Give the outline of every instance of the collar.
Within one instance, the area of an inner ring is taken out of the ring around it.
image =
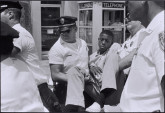
[[[150,23],[146,29],[146,30],[148,33],[152,33],[156,27],[154,26],[159,25],[160,25],[160,22],[161,24],[164,20],[164,10],[162,11],[155,16]]]
[[[98,55],[106,55],[108,53],[109,49],[108,49],[102,54],[100,54],[100,51],[98,49],[97,54]]]
[[[68,43],[63,40],[62,39],[60,35],[59,40],[61,44],[61,45],[70,44],[72,43]],[[74,43],[80,43],[80,39],[78,38],[76,38],[76,42]]]
[[[15,24],[12,28],[16,29],[17,28],[21,26],[19,22],[18,24]]]

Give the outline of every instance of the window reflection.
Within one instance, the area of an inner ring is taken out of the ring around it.
[[[81,10],[80,12],[79,21],[79,25],[82,26],[92,26],[92,10]]]
[[[124,11],[122,10],[123,11],[109,10],[103,10],[103,24],[102,22],[103,26],[110,26],[114,24],[117,25],[123,25],[124,21]]]
[[[60,8],[58,7],[42,7],[41,10],[41,25],[44,26],[54,26],[55,24],[55,22],[54,22],[56,18],[60,17]]]
[[[80,28],[79,31],[79,37],[84,40],[89,44],[92,44],[92,28]]]

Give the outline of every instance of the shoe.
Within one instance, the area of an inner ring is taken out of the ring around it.
[[[86,108],[86,111],[89,112],[101,112],[101,108],[99,104],[96,102],[94,102],[90,107]]]
[[[80,106],[78,108],[78,112],[85,112],[85,108]]]

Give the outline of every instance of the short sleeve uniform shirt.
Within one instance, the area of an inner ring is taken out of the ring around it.
[[[64,42],[60,37],[57,42],[53,45],[49,52],[49,64],[60,64],[64,65],[64,72],[66,72],[71,68],[76,66],[81,68],[85,69],[87,73],[89,72],[88,65],[88,48],[86,42],[83,40],[78,38],[76,39],[76,43],[70,43]]]
[[[143,33],[144,35],[145,33],[145,37],[141,44],[137,54],[133,60],[130,72],[122,93],[120,104],[121,110],[124,112],[152,112],[156,110],[161,110],[159,111],[164,112],[164,99],[161,88],[160,82],[164,73],[164,51],[160,40],[164,37],[161,36],[162,33],[164,36],[164,11],[161,12],[155,16],[151,22]]]
[[[38,85],[42,83],[47,82],[48,78],[41,67],[40,61],[38,55],[37,48],[36,48],[34,40],[31,34],[19,24],[17,24],[12,27],[20,33],[20,34],[19,38],[13,40],[15,41],[13,42],[15,47],[19,48],[22,51],[16,55],[16,59],[17,58],[23,61],[28,64],[28,67],[30,71],[31,71],[34,76],[35,80]]]

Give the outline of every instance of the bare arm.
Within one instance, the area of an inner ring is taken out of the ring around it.
[[[126,56],[119,61],[119,70],[122,70],[127,68],[131,66],[134,55],[137,54],[137,49],[136,48],[132,50],[129,55]]]
[[[53,82],[67,82],[67,76],[63,71],[63,67],[64,69],[63,65],[59,64],[50,64],[51,75]]]

